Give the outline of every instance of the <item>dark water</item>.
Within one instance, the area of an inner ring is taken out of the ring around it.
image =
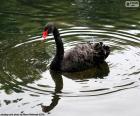
[[[129,8],[125,7],[125,0],[63,0],[59,1],[55,0],[1,0],[0,3],[0,75],[0,113],[19,113],[17,114],[23,113],[28,114],[30,113],[44,115],[60,116],[64,115],[71,116],[128,116],[139,116],[140,114],[140,68],[140,7],[136,8]],[[49,71],[49,65],[55,53],[55,44],[52,36],[49,36],[45,43],[43,42],[41,36],[43,27],[48,22],[54,22],[58,25],[64,44],[65,50],[69,49],[78,43],[89,42],[87,41],[96,42],[102,41],[111,47],[111,54],[106,60],[106,62],[98,67],[81,72],[68,74],[68,73],[61,74],[56,72]]]

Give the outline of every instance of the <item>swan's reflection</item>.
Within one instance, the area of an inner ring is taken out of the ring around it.
[[[106,62],[102,62],[104,63],[98,64],[95,66],[94,67],[94,68],[83,71],[82,72],[68,73],[57,72],[50,70],[50,74],[51,74],[53,81],[54,79],[55,85],[55,91],[54,91],[52,100],[50,105],[46,106],[45,105],[41,105],[43,113],[44,112],[48,112],[50,111],[57,105],[60,98],[60,95],[59,95],[61,92],[63,88],[63,82],[62,75],[66,76],[67,77],[75,80],[78,79],[96,78],[103,78],[108,75],[109,71],[109,67],[107,63]]]
[[[108,75],[109,71],[109,67],[107,63],[104,61],[103,63],[97,64],[92,68],[82,71],[73,73],[63,73],[63,75],[74,80],[84,79],[95,78],[99,78],[103,79],[104,77]]]
[[[48,106],[41,105],[43,113],[44,112],[49,112],[50,111],[57,105],[60,98],[59,93],[61,93],[61,91],[63,88],[63,84],[62,73],[61,72],[57,72],[50,70],[50,72],[51,76],[55,83],[55,92],[54,90],[52,101],[50,105]]]

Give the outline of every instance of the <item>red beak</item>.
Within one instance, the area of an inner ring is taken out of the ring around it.
[[[46,40],[46,38],[48,35],[48,30],[44,31],[43,30],[42,37],[43,38],[45,38],[42,40]]]

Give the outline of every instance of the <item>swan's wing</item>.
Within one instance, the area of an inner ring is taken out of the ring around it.
[[[74,48],[69,50],[64,54],[64,58],[70,60],[68,61],[76,62],[80,62],[80,63],[84,62],[88,60],[91,60],[92,62],[93,52],[94,54],[94,49],[90,48],[92,47],[88,45],[90,44],[80,44],[74,47]]]
[[[96,58],[100,60],[104,60],[107,56],[107,52],[108,52],[105,47],[107,46],[103,46],[103,44],[101,45],[98,43],[93,44],[89,43],[85,43],[87,44],[79,44],[72,49],[71,49],[66,52],[65,51],[64,58],[64,59],[69,60],[75,62],[81,62],[79,63],[84,62],[91,62],[89,63],[95,62]]]
[[[102,61],[104,61],[107,56],[106,56],[107,54],[105,53],[107,53],[105,49],[104,50],[103,46],[98,43],[99,44],[95,44],[88,43],[84,44],[79,44],[73,48],[69,50],[68,50],[65,52],[62,64],[63,66],[61,67],[65,68],[70,69],[72,70],[71,68],[75,68],[73,70],[75,70],[75,69],[83,67],[90,67],[94,65],[96,63]]]

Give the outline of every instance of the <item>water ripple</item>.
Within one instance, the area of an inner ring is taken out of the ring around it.
[[[134,88],[139,87],[140,83],[139,75],[140,77],[140,71],[138,62],[140,62],[139,58],[140,54],[140,47],[139,49],[140,38],[135,35],[131,33],[125,32],[121,30],[115,31],[111,31],[107,29],[98,30],[87,27],[73,27],[64,30],[60,28],[60,33],[64,44],[65,50],[69,49],[80,43],[91,42],[97,42],[102,41],[107,44],[111,47],[111,53],[103,67],[91,69],[84,72],[80,72],[73,74],[62,73],[62,74],[53,73],[49,71],[49,65],[55,53],[55,43],[52,35],[50,34],[45,42],[43,42],[41,36],[30,37],[24,42],[18,43],[10,48],[9,47],[9,51],[5,52],[2,59],[2,70],[1,74],[3,74],[5,78],[0,80],[2,81],[1,85],[1,89],[5,89],[8,94],[13,92],[19,93],[23,95],[27,95],[35,99],[39,99],[37,102],[40,105],[42,100],[40,100],[43,96],[47,96],[48,100],[50,95],[52,98],[52,104],[56,104],[60,98],[65,97],[67,98],[72,97],[92,97],[103,96],[116,93],[117,92],[123,91]],[[31,102],[25,100],[21,100],[24,106],[29,105]]]

